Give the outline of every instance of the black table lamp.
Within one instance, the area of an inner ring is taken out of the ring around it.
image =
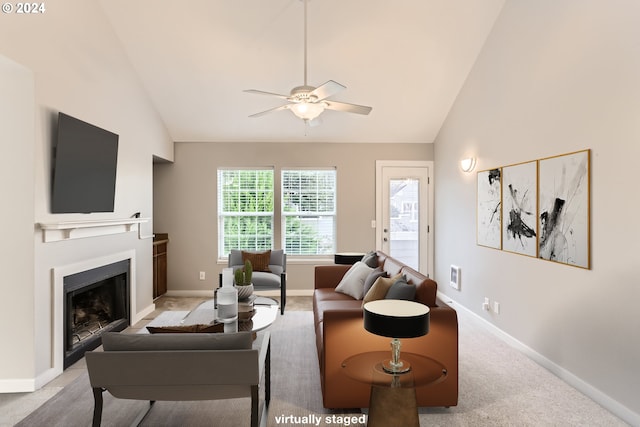
[[[429,330],[429,307],[419,303],[411,301],[390,299],[388,300],[378,300],[369,302],[364,305],[364,328],[374,334],[391,338],[392,358],[383,363],[383,369],[387,372],[393,374],[407,373],[411,368],[409,363],[400,359],[400,338],[412,338],[426,335]]]

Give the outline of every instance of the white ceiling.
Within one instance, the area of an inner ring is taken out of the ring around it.
[[[285,100],[242,92],[250,88],[287,95],[294,86],[303,85],[303,2],[299,0],[191,0],[187,1],[127,0],[102,0],[101,5],[174,141],[215,142],[219,141],[328,142],[433,142],[491,29],[505,0],[310,0],[308,4],[308,83],[314,87],[333,79],[348,88],[330,99],[369,106],[374,108],[368,116],[325,110],[320,126],[308,128],[289,111],[281,111],[257,118],[247,116],[284,104]]]

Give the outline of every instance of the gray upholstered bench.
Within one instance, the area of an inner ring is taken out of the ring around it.
[[[246,397],[251,397],[251,426],[259,426],[259,387],[264,374],[265,402],[262,417],[266,416],[270,395],[270,332],[260,332],[254,342],[249,331],[229,334],[217,333],[213,334],[205,333],[158,334],[154,335],[144,334],[106,333],[102,336],[104,351],[87,352],[85,356],[94,398],[93,426],[100,426],[102,417],[103,392],[107,391],[119,399],[149,400],[150,404],[135,422],[141,422],[156,401],[176,401],[213,400]]]

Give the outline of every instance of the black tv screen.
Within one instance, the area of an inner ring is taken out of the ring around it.
[[[52,213],[75,213],[114,212],[114,204],[117,164],[118,142],[118,135],[65,114],[59,112],[58,123],[57,140],[55,144],[53,163],[51,209]]]

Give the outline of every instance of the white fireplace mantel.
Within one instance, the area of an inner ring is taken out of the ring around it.
[[[71,221],[44,223],[38,223],[39,228],[43,230],[43,238],[44,242],[52,242],[73,239],[99,236],[113,234],[125,233],[138,230],[140,224],[148,222],[150,218],[137,218],[132,218]]]

